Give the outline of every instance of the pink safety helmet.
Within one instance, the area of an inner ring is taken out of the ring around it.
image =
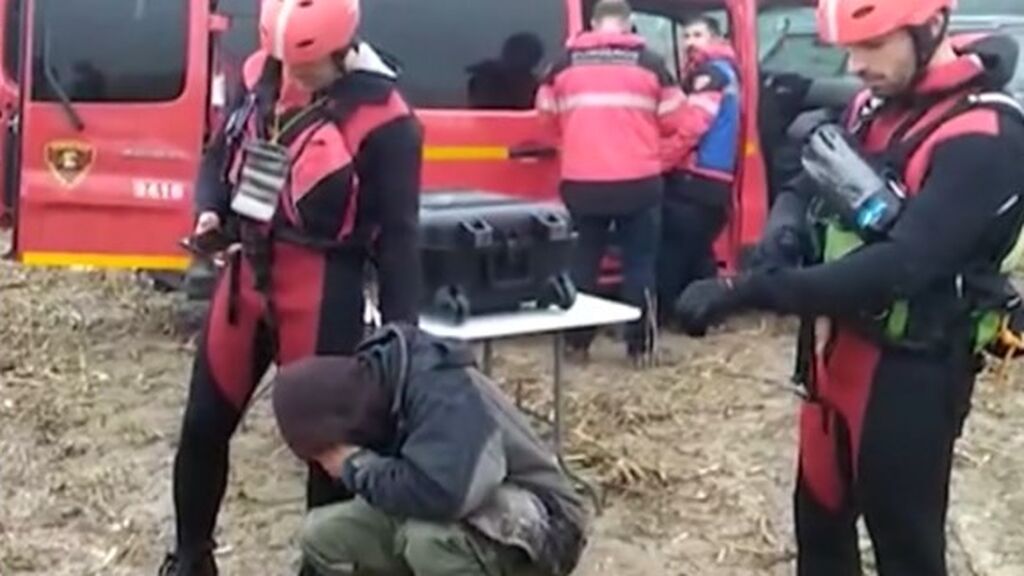
[[[880,37],[899,29],[919,27],[927,23],[929,19],[944,9],[949,10],[955,8],[957,0],[819,0],[817,10],[817,24],[820,35],[825,42],[842,45],[849,45]]]
[[[263,49],[286,65],[294,65],[312,62],[329,56],[349,46],[353,41],[359,23],[360,13],[359,0],[263,0],[260,17],[260,41]]]

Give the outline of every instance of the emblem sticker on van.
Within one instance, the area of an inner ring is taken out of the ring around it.
[[[48,143],[45,147],[45,160],[53,176],[66,188],[72,188],[78,185],[88,172],[95,160],[95,148],[86,142],[69,140],[59,140]]]

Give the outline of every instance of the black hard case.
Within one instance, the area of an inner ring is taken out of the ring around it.
[[[555,305],[567,310],[575,302],[576,292],[569,274],[571,258],[576,238],[568,211],[559,203],[533,202],[494,193],[474,191],[447,191],[426,194],[421,197],[420,220],[420,240],[423,270],[423,310],[458,323],[473,315],[516,310],[533,305],[544,307]]]

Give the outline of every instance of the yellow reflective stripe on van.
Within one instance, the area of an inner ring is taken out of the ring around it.
[[[424,161],[446,161],[505,160],[509,159],[509,148],[500,146],[425,146],[424,151]]]
[[[190,257],[186,255],[140,255],[118,254],[80,253],[48,252],[25,252],[20,255],[19,259],[22,264],[31,266],[103,268],[112,269],[178,270],[186,270],[190,262]]]

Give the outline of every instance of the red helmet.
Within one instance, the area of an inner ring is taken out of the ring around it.
[[[825,42],[843,45],[848,45],[880,37],[902,28],[910,28],[924,25],[932,17],[943,9],[952,10],[956,5],[956,0],[819,0],[817,10],[817,22],[819,33]]]
[[[263,0],[260,17],[260,39],[262,48],[274,57],[289,65],[306,63],[324,58],[349,46],[353,41],[360,17],[359,0]]]

